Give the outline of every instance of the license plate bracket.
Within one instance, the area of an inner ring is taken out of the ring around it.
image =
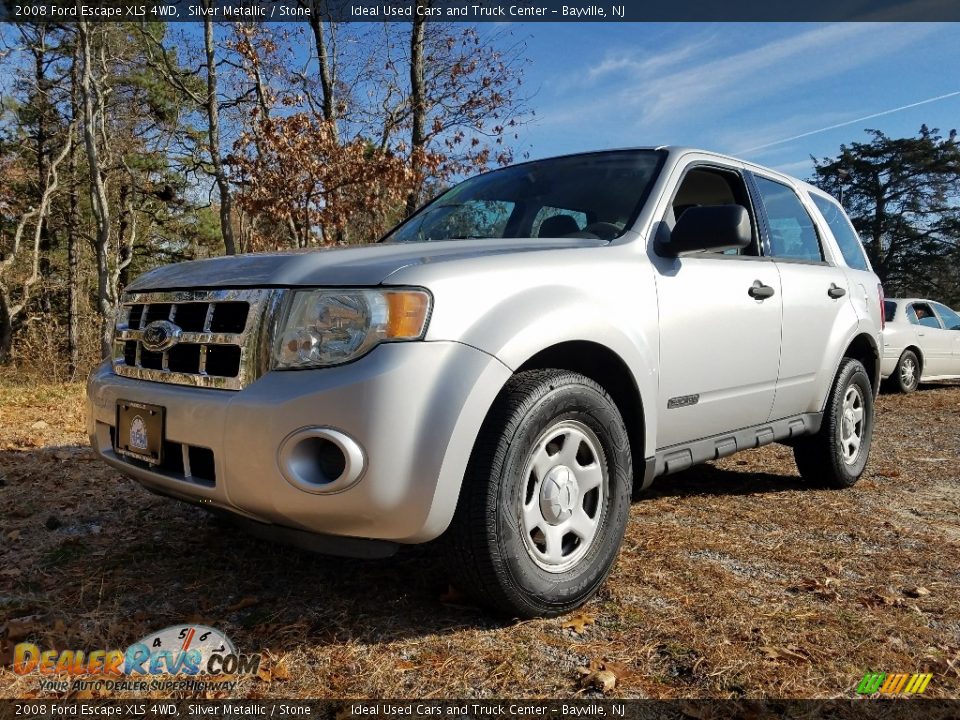
[[[117,418],[114,449],[117,453],[155,465],[162,463],[165,428],[165,407],[124,400],[117,400]]]

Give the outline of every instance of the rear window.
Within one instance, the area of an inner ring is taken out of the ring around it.
[[[838,245],[847,266],[854,269],[867,271],[869,267],[862,246],[855,230],[841,207],[828,199],[818,195],[811,194],[812,200],[826,221]]]
[[[888,300],[884,302],[884,308],[885,322],[889,323],[892,322],[896,313],[897,305],[894,301]]]
[[[823,258],[818,236],[812,219],[793,189],[778,182],[757,176],[756,181],[766,212],[769,229],[769,255],[777,259],[786,259],[807,262],[821,262]]]

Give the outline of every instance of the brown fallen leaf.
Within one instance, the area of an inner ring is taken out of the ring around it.
[[[273,679],[276,681],[285,681],[290,679],[290,673],[285,662],[281,662],[273,668]]]
[[[587,626],[595,623],[596,617],[593,613],[580,612],[566,620],[561,625],[561,629],[570,629],[579,634],[583,634]]]
[[[257,598],[252,596],[247,596],[242,598],[232,605],[226,608],[226,612],[233,612],[248,608],[258,604],[261,601]]]
[[[612,691],[623,676],[617,673],[617,669],[623,670],[624,675],[628,672],[625,665],[608,661],[591,660],[589,667],[578,667],[576,672],[580,675],[579,684],[580,689],[593,689],[606,693]]]
[[[267,683],[272,682],[273,676],[271,669],[262,666],[258,669],[257,676],[261,681]]]
[[[21,532],[18,528],[17,530],[10,531],[7,535],[7,539],[11,541],[19,540]]]

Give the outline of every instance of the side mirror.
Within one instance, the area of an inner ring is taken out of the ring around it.
[[[665,255],[675,257],[682,253],[709,250],[741,249],[749,246],[752,240],[752,232],[749,214],[742,205],[699,206],[688,208],[680,217],[670,235],[669,243],[660,243],[658,249]]]

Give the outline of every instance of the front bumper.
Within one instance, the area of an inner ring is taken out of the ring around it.
[[[88,384],[88,429],[94,450],[108,463],[153,491],[238,514],[253,520],[314,533],[408,543],[425,542],[442,534],[452,518],[470,451],[488,409],[511,373],[497,358],[455,341],[383,344],[364,357],[348,365],[314,370],[270,372],[239,392],[171,385],[119,377],[106,362],[93,373]],[[207,484],[129,460],[115,453],[111,441],[118,399],[164,406],[166,440],[212,450],[216,480]],[[353,438],[363,449],[366,461],[362,475],[351,487],[329,494],[307,493],[286,480],[280,469],[279,449],[285,438],[301,428],[331,427]]]

